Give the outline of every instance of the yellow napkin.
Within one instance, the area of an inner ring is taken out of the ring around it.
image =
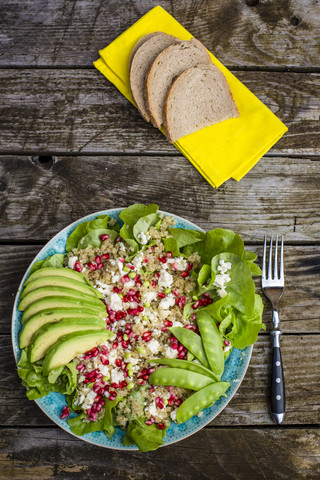
[[[257,162],[281,137],[287,130],[286,126],[250,91],[227,69],[209,52],[213,62],[225,75],[240,113],[239,118],[228,120],[200,130],[182,138],[173,145],[191,162],[213,187],[217,187],[231,177],[239,181]],[[184,40],[189,40],[193,36],[167,12],[158,5],[146,14],[105,48],[99,51],[100,57],[94,64],[97,69],[114,84],[127,99],[134,104],[130,91],[129,74],[129,58],[132,50],[137,41],[143,36],[154,31],[161,31]]]

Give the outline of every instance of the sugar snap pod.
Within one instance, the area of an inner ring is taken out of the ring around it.
[[[169,329],[174,336],[207,368],[210,367],[206,356],[201,337],[192,331],[181,327],[171,327]]]
[[[176,386],[193,390],[199,390],[215,381],[208,377],[195,372],[185,370],[177,368],[160,368],[151,374],[149,378],[149,382],[153,385],[167,385]]]
[[[200,311],[197,315],[197,322],[201,336],[204,348],[208,362],[212,371],[221,379],[224,369],[224,354],[222,344],[222,339],[219,331],[215,323],[209,313],[204,311]]]

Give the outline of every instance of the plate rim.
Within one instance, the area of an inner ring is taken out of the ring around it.
[[[96,211],[79,218],[61,229],[51,238],[43,246],[33,259],[27,268],[18,287],[15,297],[11,319],[11,340],[13,353],[16,365],[18,360],[16,353],[16,347],[14,341],[14,324],[18,301],[22,287],[31,268],[48,244],[59,238],[63,232],[72,228],[92,217],[109,214],[109,212],[118,213],[129,207],[117,207],[104,210]],[[166,442],[166,443],[160,447],[165,447],[177,443],[186,439],[200,431],[210,423],[225,409],[237,392],[247,372],[252,355],[253,345],[245,348],[247,354],[245,360],[242,364],[242,374],[237,378],[238,382],[235,388],[228,400],[226,404],[220,406],[218,410],[210,417],[206,423],[197,427],[191,432],[184,434],[182,438]],[[80,436],[73,433],[68,425],[61,425],[39,404],[38,399],[33,400],[46,416],[57,426],[78,439],[99,447],[121,451],[138,451],[138,446],[113,446],[96,444],[96,442],[86,438],[86,435]],[[197,230],[205,233],[205,230],[200,227],[196,224],[178,215],[160,209],[156,212],[166,216],[173,216],[175,220],[178,219],[191,225]]]

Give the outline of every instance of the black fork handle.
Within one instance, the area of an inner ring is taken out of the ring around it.
[[[280,424],[284,418],[285,412],[286,401],[285,396],[285,387],[283,369],[280,346],[280,339],[281,331],[277,329],[271,332],[273,339],[272,369],[271,386],[271,415],[276,424]]]

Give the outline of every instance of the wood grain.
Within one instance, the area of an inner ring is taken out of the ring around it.
[[[281,327],[284,333],[320,333],[319,292],[320,247],[315,246],[293,247],[285,246],[285,276],[286,280],[285,293],[280,303]],[[0,250],[0,333],[9,334],[11,327],[11,317],[14,299],[20,282],[28,266],[40,249],[40,246],[15,246],[1,245]],[[268,330],[271,330],[271,310],[269,302],[263,296],[265,307],[263,318]],[[262,250],[261,246],[250,246],[249,248],[258,254],[258,262],[261,266],[261,258]],[[261,295],[260,282],[257,278],[257,290]]]
[[[0,156],[0,203],[1,213],[0,224],[2,241],[9,243],[13,241],[45,241],[73,221],[95,211],[138,203],[158,203],[161,209],[184,217],[206,230],[217,227],[230,228],[242,235],[246,241],[258,242],[271,233],[284,233],[287,241],[301,242],[306,241],[313,242],[320,239],[320,199],[319,195],[320,181],[319,162],[306,158],[289,159],[285,158],[265,157],[238,183],[231,179],[215,191],[184,157],[131,156],[55,157],[52,168],[46,169],[46,165],[38,162],[37,157],[15,156]]]
[[[319,45],[319,35],[320,13],[317,1],[309,0],[288,0],[277,2],[230,0],[200,1],[184,0],[177,2],[162,0],[161,5],[195,36],[225,64],[233,66],[286,67],[314,68],[320,66]],[[124,2],[92,0],[88,2],[66,2],[62,0],[51,2],[30,2],[26,0],[7,0],[2,3],[1,17],[2,39],[0,50],[0,65],[23,66],[89,66],[97,58],[98,52],[159,2],[154,0]]]
[[[295,429],[285,430],[275,427],[266,429],[231,429],[225,428],[217,429],[207,428],[183,441],[156,451],[143,454],[136,452],[123,452],[104,449],[82,442],[59,429],[5,429],[0,432],[0,480],[9,478],[17,480],[37,478],[48,480],[53,478],[61,480],[79,478],[83,480],[95,478],[110,480],[116,478],[120,480],[149,480],[153,478],[159,480],[209,480],[260,480],[280,479],[309,480],[318,479],[319,449],[319,430],[307,428],[305,430]]]
[[[320,421],[320,414],[318,406],[320,380],[319,335],[287,335],[282,336],[281,343],[286,385],[287,407],[286,415],[283,425],[317,425]],[[214,426],[273,425],[269,413],[270,370],[271,356],[271,341],[268,335],[260,335],[258,340],[253,349],[253,355],[246,375],[237,393],[225,409],[210,425]],[[0,378],[2,378],[2,393],[0,403],[0,426],[29,426],[52,425],[51,421],[42,413],[35,403],[28,400],[25,395],[25,388],[20,385],[20,380],[16,372],[9,336],[0,336]]]
[[[16,153],[20,152],[89,153],[136,153],[153,154],[157,152],[173,155],[177,153],[175,147],[169,145],[162,134],[144,121],[135,108],[97,71],[80,69],[58,70],[45,69],[29,70],[0,70],[0,93],[2,100],[0,107],[0,126],[2,133],[0,140],[0,152]],[[289,154],[320,155],[320,131],[319,122],[320,110],[319,87],[320,74],[309,74],[266,72],[236,72],[236,76],[274,112],[288,126],[289,131],[270,151],[275,154]]]

